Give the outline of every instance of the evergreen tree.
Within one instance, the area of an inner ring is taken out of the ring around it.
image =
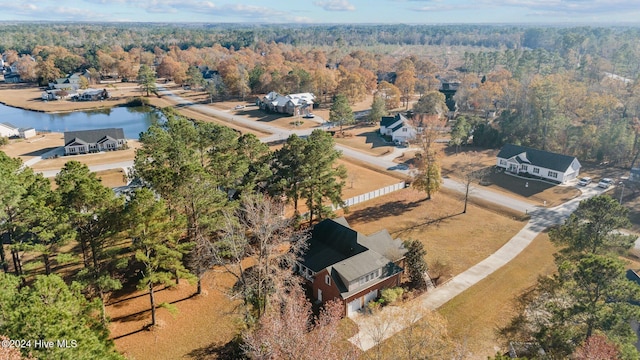
[[[306,204],[309,211],[309,219],[311,224],[316,215],[320,219],[332,215],[332,210],[323,203],[328,199],[333,206],[344,206],[342,198],[342,191],[347,177],[347,173],[346,169],[343,165],[335,166],[335,162],[341,155],[340,151],[335,150],[333,138],[327,133],[321,130],[314,130],[311,135],[307,138],[307,143],[304,149],[304,162],[302,166],[302,180],[300,188],[302,197],[306,199]]]
[[[73,283],[69,287],[58,275],[37,276],[32,285],[20,288],[20,279],[14,276],[0,273],[0,333],[12,339],[23,339],[31,342],[31,346],[22,349],[23,355],[27,355],[30,351],[37,359],[83,359],[90,360],[125,359],[114,350],[113,344],[109,339],[108,328],[94,314],[100,307],[99,300],[88,302],[82,293],[80,284]],[[37,339],[53,343],[51,347],[36,346]]]
[[[411,239],[404,241],[404,246],[407,251],[405,255],[406,266],[411,282],[416,285],[423,286],[425,285],[425,278],[428,268],[425,258],[427,253],[422,242],[418,240]]]
[[[382,96],[376,95],[373,99],[370,112],[368,116],[369,122],[373,124],[374,123],[379,123],[382,117],[388,115],[388,111],[386,109],[386,102]]]
[[[129,228],[127,232],[133,242],[133,248],[136,260],[142,264],[142,277],[139,281],[138,289],[148,289],[151,308],[151,326],[156,326],[156,306],[154,294],[154,287],[158,285],[173,286],[172,278],[194,278],[184,266],[182,259],[191,247],[190,243],[180,242],[181,231],[184,227],[182,216],[171,219],[163,200],[157,200],[151,190],[144,188],[137,190],[126,208],[126,217]]]
[[[138,74],[138,80],[140,84],[142,91],[146,92],[147,98],[151,93],[155,93],[157,91],[156,84],[156,74],[154,70],[147,65],[143,63],[140,67]]]
[[[333,102],[330,109],[330,121],[334,122],[339,124],[341,134],[343,131],[343,126],[346,125],[352,124],[356,121],[352,110],[349,104],[348,98],[343,94],[339,93],[334,97]]]

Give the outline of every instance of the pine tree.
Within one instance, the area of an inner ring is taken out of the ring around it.
[[[330,109],[330,121],[338,123],[340,127],[340,133],[343,133],[343,126],[346,125],[352,124],[356,121],[352,110],[349,104],[348,98],[343,94],[339,93],[334,97],[333,102]]]
[[[139,282],[138,289],[148,289],[151,308],[151,326],[156,326],[156,305],[154,295],[154,287],[158,285],[173,286],[173,277],[195,279],[185,267],[182,261],[183,256],[187,253],[192,244],[179,241],[181,232],[184,227],[182,217],[171,219],[163,200],[157,200],[151,190],[144,188],[137,190],[126,208],[126,217],[129,228],[127,232],[132,239],[136,260],[142,264],[142,277]]]
[[[140,84],[142,91],[146,92],[147,98],[151,93],[155,93],[157,91],[156,84],[156,74],[154,70],[144,63],[140,68],[138,74],[138,80]]]
[[[58,275],[37,276],[32,285],[20,288],[20,281],[18,277],[0,273],[0,333],[12,339],[31,340],[31,346],[23,349],[23,356],[31,352],[38,359],[79,359],[94,360],[124,359],[114,349],[113,343],[109,339],[108,329],[94,314],[101,308],[100,300],[89,302],[81,292],[81,286],[77,283],[72,283],[69,287]],[[35,346],[36,339],[53,343],[51,347]]]

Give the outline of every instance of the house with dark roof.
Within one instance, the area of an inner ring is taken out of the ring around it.
[[[337,299],[343,303],[345,316],[350,316],[365,307],[367,303],[377,298],[383,289],[400,285],[406,250],[399,239],[393,239],[387,231],[383,230],[368,236],[351,229],[344,216],[336,219],[327,219],[319,223],[313,228],[308,250],[301,260],[296,264],[295,271],[307,280],[317,302],[322,303]]]
[[[577,158],[565,155],[511,144],[506,144],[500,151],[497,156],[497,167],[501,168],[510,173],[541,178],[547,180],[564,184],[578,177],[581,165]]]
[[[94,152],[116,150],[125,148],[127,143],[124,133],[123,128],[107,128],[103,129],[64,132],[65,150],[65,155],[84,154]]]
[[[401,114],[397,114],[394,116],[385,116],[381,118],[380,125],[380,133],[391,137],[392,141],[399,143],[405,143],[414,139],[419,132],[420,129],[416,129],[408,120],[406,117]]]

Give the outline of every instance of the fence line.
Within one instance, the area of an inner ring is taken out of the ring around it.
[[[348,199],[344,200],[344,205],[347,206],[352,206],[387,194],[407,187],[405,181],[377,189],[364,194],[358,195]],[[337,206],[332,205],[332,210],[334,211],[339,209],[344,206]]]

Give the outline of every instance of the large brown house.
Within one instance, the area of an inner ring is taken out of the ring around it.
[[[399,239],[393,239],[387,231],[383,230],[368,236],[351,229],[344,216],[336,219],[327,219],[317,224],[313,229],[308,250],[301,261],[296,264],[296,271],[308,281],[316,300],[323,303],[331,300],[338,299],[344,303],[344,316],[350,316],[364,307],[370,301],[375,299],[379,296],[382,289],[399,286],[403,269],[406,250]]]

